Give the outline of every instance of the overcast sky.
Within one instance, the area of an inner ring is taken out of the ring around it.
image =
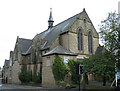
[[[4,62],[5,59],[9,59],[9,54],[11,50],[14,50],[14,48],[17,36],[18,36],[21,38],[23,38],[32,39],[36,34],[41,32],[48,28],[48,24],[47,22],[49,17],[50,9],[51,7],[53,12],[54,25],[55,25],[72,16],[78,13],[82,12],[83,8],[85,8],[87,12],[97,31],[99,31],[98,26],[103,19],[107,16],[108,12],[111,12],[118,11],[118,1],[120,0],[0,0],[0,66],[3,66]]]

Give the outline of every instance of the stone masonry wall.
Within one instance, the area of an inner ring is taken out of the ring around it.
[[[52,65],[54,61],[55,57],[55,55],[50,55],[52,56],[47,56],[43,57],[44,62],[43,60],[43,64],[42,68],[43,66],[42,71],[42,86],[45,87],[57,87],[54,77],[52,70]],[[76,60],[76,56],[72,56],[62,55],[58,55],[62,58],[63,58],[64,61],[64,58]]]
[[[68,33],[66,33],[62,35],[61,34],[59,40],[61,45],[67,49],[69,49],[69,37]]]
[[[99,39],[97,38],[93,38],[93,52],[95,53],[96,50],[99,45]]]
[[[12,83],[15,84],[20,84],[21,83],[19,79],[18,75],[21,70],[21,68],[18,62],[19,61],[14,61],[14,63],[12,67]]]
[[[52,68],[51,68],[53,63],[54,57],[55,56],[45,56],[47,57],[43,57],[43,61],[44,59],[42,66],[42,86],[45,87],[56,87],[54,76],[52,72]]]
[[[58,44],[59,46],[59,35],[57,39],[56,37],[56,40],[54,40],[50,47],[50,49],[51,49],[57,46]]]

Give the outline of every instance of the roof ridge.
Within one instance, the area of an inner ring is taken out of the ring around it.
[[[27,40],[31,40],[32,42],[32,39],[22,38],[18,38],[20,39]]]
[[[53,26],[53,28],[57,26],[70,19],[82,13],[83,11],[79,13],[74,15],[73,16],[68,18],[57,24]],[[48,29],[45,30],[37,34],[38,35],[42,33],[47,31]]]
[[[71,17],[67,18],[67,19],[62,21],[62,22],[59,23],[54,26],[53,27],[57,26],[70,19],[76,16],[81,14],[83,11],[79,13],[74,15]]]

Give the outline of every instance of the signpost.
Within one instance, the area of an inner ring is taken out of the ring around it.
[[[116,81],[116,87],[120,87],[120,80],[119,82],[120,78],[120,70],[116,69],[116,73],[117,72],[115,75]]]

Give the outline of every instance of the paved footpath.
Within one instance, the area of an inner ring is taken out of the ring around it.
[[[70,89],[62,89],[48,88],[40,87],[30,86],[22,85],[8,84],[0,84],[0,91],[78,91],[80,90],[78,88]],[[98,89],[100,90],[97,89],[93,89],[95,90],[91,89],[84,89],[86,90],[82,89],[80,91],[109,91],[106,89]],[[120,91],[120,89],[116,90],[113,89],[109,90],[110,91]]]
[[[42,87],[41,87],[27,86],[21,85],[7,84],[0,84],[0,91],[5,91],[10,90],[11,91],[15,90],[13,91],[18,90],[22,91],[21,90],[23,91],[23,89],[26,90],[35,90],[33,89],[37,90],[42,89],[46,89]]]
[[[54,88],[55,89],[51,88],[45,88],[41,87],[29,86],[22,85],[8,84],[0,84],[0,91],[80,91],[77,89],[56,89]]]

